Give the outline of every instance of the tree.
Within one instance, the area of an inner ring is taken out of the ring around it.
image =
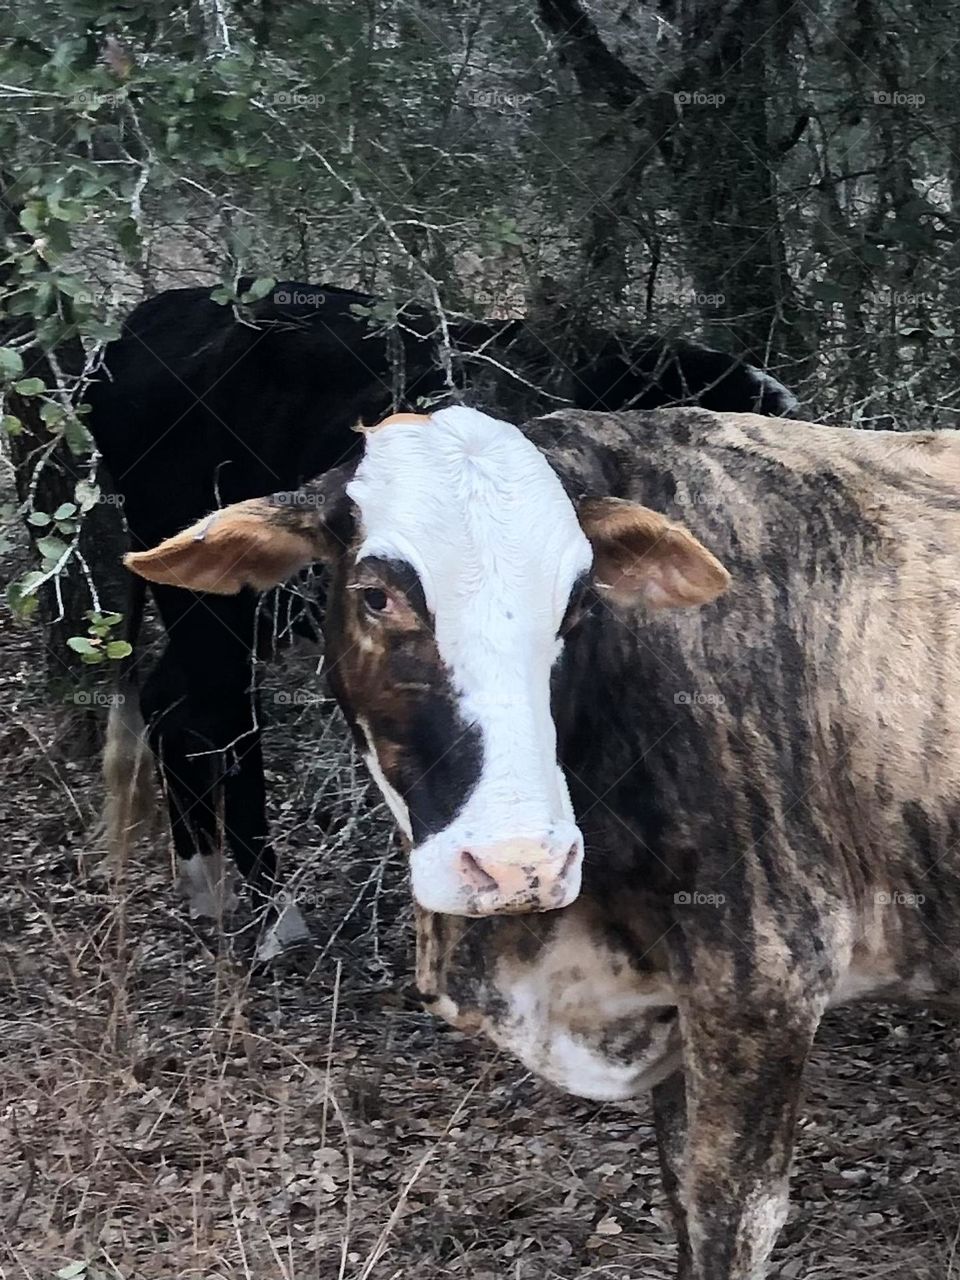
[[[18,512],[34,522],[38,565],[7,594],[20,613],[37,607],[50,625],[53,663],[94,662],[115,640],[117,603],[115,535],[101,528],[115,518],[83,424],[82,389],[122,311],[156,289],[203,281],[223,305],[241,307],[240,276],[254,276],[260,290],[282,276],[362,287],[383,297],[378,321],[395,323],[412,297],[436,310],[439,330],[453,316],[532,316],[548,386],[588,330],[628,325],[699,336],[769,366],[805,395],[812,416],[896,426],[934,425],[954,419],[960,371],[955,345],[960,130],[952,97],[960,56],[945,0],[828,0],[816,9],[779,0],[696,0],[610,7],[597,0],[544,0],[507,11],[473,0],[333,0],[326,5],[196,0],[186,6],[103,5],[93,0],[27,0],[15,10],[13,39],[0,54],[0,154],[6,157],[0,285],[0,369],[5,433],[18,474]]]

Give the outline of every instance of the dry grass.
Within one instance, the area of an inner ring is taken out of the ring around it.
[[[223,938],[211,924],[192,925],[175,897],[165,839],[143,842],[123,872],[105,881],[87,855],[98,788],[94,762],[69,760],[68,742],[35,682],[34,638],[7,625],[0,638],[0,748],[6,889],[0,902],[4,941],[0,963],[0,1275],[45,1280],[74,1263],[76,1275],[131,1280],[384,1280],[462,1276],[475,1280],[668,1280],[673,1246],[665,1221],[647,1105],[597,1106],[562,1097],[481,1042],[468,1041],[420,1012],[409,990],[412,959],[406,885],[385,813],[359,771],[330,708],[268,700],[273,823],[316,931],[320,951],[311,971],[249,972],[247,937]],[[836,1017],[827,1029],[811,1075],[791,1219],[777,1257],[782,1276],[953,1278],[960,1203],[955,1032],[927,1015],[865,1010]],[[315,690],[313,656],[295,655],[271,679],[272,690]]]

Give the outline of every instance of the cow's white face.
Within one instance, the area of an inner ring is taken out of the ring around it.
[[[453,408],[436,412],[428,422],[395,423],[370,435],[363,460],[347,492],[359,511],[359,540],[354,567],[373,564],[398,622],[420,592],[432,632],[437,667],[427,676],[434,699],[441,688],[449,705],[433,724],[432,754],[457,753],[469,738],[468,762],[453,778],[440,769],[434,786],[453,785],[460,791],[442,804],[443,826],[431,821],[436,805],[417,813],[416,794],[429,789],[434,761],[414,751],[423,779],[391,780],[388,758],[409,755],[412,744],[381,742],[383,727],[357,711],[375,771],[392,788],[391,803],[414,842],[411,863],[414,897],[426,909],[463,915],[560,907],[574,900],[579,890],[583,846],[557,759],[556,733],[550,710],[550,674],[562,648],[560,632],[574,589],[589,573],[593,553],[572,504],[545,458],[515,427],[469,409]]]
[[[569,905],[579,893],[583,847],[557,757],[557,736],[551,713],[551,675],[568,631],[576,622],[581,598],[598,592],[617,607],[701,605],[729,584],[725,569],[684,529],[643,506],[609,497],[583,499],[575,509],[544,454],[515,427],[462,407],[430,415],[398,415],[370,433],[356,474],[330,473],[302,490],[233,505],[151,550],[127,557],[128,566],[154,581],[223,593],[274,584],[311,561],[326,560],[334,566],[325,616],[326,666],[331,684],[385,798],[410,839],[414,895],[426,910],[473,916],[549,909]]]

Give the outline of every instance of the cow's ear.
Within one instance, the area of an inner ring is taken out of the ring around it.
[[[312,562],[333,560],[351,541],[353,520],[352,505],[345,491],[354,469],[338,468],[301,489],[237,503],[221,509],[149,550],[130,553],[123,560],[127,568],[150,581],[213,594],[235,594],[245,585],[263,591],[281,583]]]
[[[578,509],[579,520],[594,549],[594,579],[598,588],[616,604],[629,607],[642,603],[653,609],[699,605],[712,601],[729,586],[730,576],[726,569],[686,528],[643,506],[612,497],[582,499]]]

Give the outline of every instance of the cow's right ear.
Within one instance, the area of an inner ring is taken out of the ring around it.
[[[244,585],[262,591],[282,583],[312,562],[333,560],[351,542],[353,518],[352,504],[345,491],[354,470],[352,466],[332,470],[303,488],[234,504],[221,509],[151,549],[127,554],[123,562],[129,570],[150,581],[213,594],[236,594]]]

